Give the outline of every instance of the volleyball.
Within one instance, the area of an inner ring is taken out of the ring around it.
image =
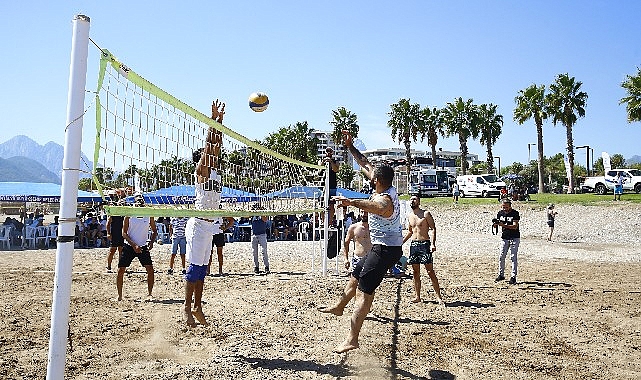
[[[251,109],[255,112],[262,112],[268,108],[269,102],[268,96],[264,93],[260,92],[255,92],[250,95],[249,100],[249,105]]]

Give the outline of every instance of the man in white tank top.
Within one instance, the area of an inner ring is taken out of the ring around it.
[[[202,295],[212,248],[212,237],[215,231],[213,222],[215,218],[205,218],[191,217],[187,223],[185,233],[187,244],[186,258],[188,265],[185,276],[185,296],[184,313],[187,325],[193,328],[196,324],[194,317],[201,325],[208,325],[202,309]],[[196,167],[194,174],[196,191],[195,208],[201,210],[218,210],[220,205],[222,189],[221,177],[216,170],[219,166],[219,159],[222,146],[222,133],[216,129],[210,127],[208,131],[205,146],[194,152],[193,157]],[[224,114],[225,104],[216,99],[212,104],[212,119],[222,124]],[[191,306],[193,296],[193,311]]]
[[[147,271],[148,299],[152,299],[152,291],[154,283],[154,272],[153,265],[150,253],[157,236],[157,232],[155,220],[149,217],[125,217],[123,223],[123,231],[122,233],[124,240],[123,250],[118,263],[117,286],[118,294],[118,301],[122,300],[122,292],[124,276],[126,270],[136,256],[141,264]],[[136,204],[142,206],[144,202],[142,195],[138,194],[135,197]],[[149,231],[151,228],[152,234],[149,238]]]
[[[380,166],[375,168],[354,146],[352,137],[347,131],[343,131],[343,139],[344,143],[360,166],[365,175],[372,180],[375,191],[369,199],[349,199],[342,196],[333,197],[337,202],[337,207],[353,206],[368,212],[372,248],[368,254],[355,265],[354,269],[339,301],[333,306],[319,309],[322,312],[342,316],[344,309],[351,299],[355,297],[355,307],[351,320],[349,334],[345,341],[333,350],[337,353],[343,353],[360,347],[358,341],[361,328],[373,302],[374,292],[380,284],[388,270],[402,257],[402,227],[400,221],[400,206],[396,191],[392,184],[394,172],[390,166]]]

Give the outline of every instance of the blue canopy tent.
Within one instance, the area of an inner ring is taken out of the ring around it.
[[[294,186],[285,189],[266,194],[265,197],[270,198],[304,198],[313,199],[322,197],[323,193],[322,190],[316,187],[306,186]],[[337,195],[341,195],[353,199],[367,199],[371,195],[347,189],[337,188],[336,193]]]
[[[336,193],[337,195],[341,195],[347,198],[354,199],[366,199],[370,197],[370,194],[360,192],[352,190],[340,188],[337,188]]]
[[[314,199],[322,197],[322,192],[318,187],[305,186],[299,185],[301,186],[294,186],[290,187],[280,190],[265,194],[264,196],[267,198],[301,198]]]
[[[142,194],[146,204],[193,204],[195,200],[195,185],[175,185],[170,187],[164,188]],[[222,201],[248,202],[257,201],[258,197],[256,194],[244,191],[223,186],[222,191]],[[126,202],[133,203],[134,199],[133,195],[126,198]]]
[[[0,201],[5,202],[30,202],[53,203],[59,203],[61,195],[61,185],[52,183],[13,182],[0,182]],[[85,191],[79,190],[77,202],[101,202],[102,198],[97,194]]]

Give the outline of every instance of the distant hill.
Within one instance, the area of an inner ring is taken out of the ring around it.
[[[49,183],[61,184],[61,180],[57,175],[46,168],[41,164],[29,158],[17,156],[6,159],[0,158],[0,182],[26,182]]]
[[[49,171],[53,172],[58,178],[57,183],[60,183],[62,172],[62,164],[64,153],[64,146],[53,142],[49,142],[43,146],[26,136],[22,135],[18,135],[5,142],[0,145],[0,158],[8,159],[14,157],[25,157],[37,162],[43,166]],[[90,172],[92,169],[92,162],[82,153],[81,163],[81,178],[90,176],[88,174],[82,173],[82,171]],[[1,177],[0,180],[7,181]]]
[[[627,159],[626,160],[626,164],[630,165],[635,164],[641,163],[641,156],[637,155],[633,155],[633,156]]]

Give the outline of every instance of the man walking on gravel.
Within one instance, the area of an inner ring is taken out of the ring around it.
[[[512,209],[510,199],[502,199],[502,209],[498,213],[496,219],[493,220],[493,227],[500,226],[502,229],[501,237],[503,241],[499,257],[499,268],[498,275],[495,281],[498,282],[504,280],[505,265],[505,261],[508,250],[510,251],[510,257],[512,264],[509,284],[516,284],[517,278],[517,271],[518,261],[517,257],[520,240],[520,235],[519,226],[520,216],[518,211]]]

